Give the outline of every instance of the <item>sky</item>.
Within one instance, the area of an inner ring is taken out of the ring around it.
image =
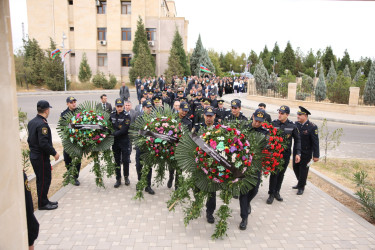
[[[267,45],[268,49],[272,50],[276,41],[283,52],[286,44],[289,40],[294,50],[298,48],[306,55],[311,48],[315,52],[320,49],[324,50],[327,46],[331,46],[335,55],[342,57],[346,48],[352,59],[359,60],[361,56],[375,58],[375,35],[369,30],[374,22],[373,15],[375,8],[375,2],[367,1],[325,1],[292,0],[176,0],[177,16],[184,17],[189,21],[188,32],[188,51],[194,47],[200,33],[205,48],[225,53],[233,49],[238,53],[244,53],[249,54],[252,49],[258,54]],[[22,46],[22,21],[25,25],[25,33],[27,33],[27,17],[26,0],[10,0],[11,16],[13,39],[13,46],[15,50]]]

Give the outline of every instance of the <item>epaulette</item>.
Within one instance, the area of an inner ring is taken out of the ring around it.
[[[112,111],[111,114],[114,114],[118,111]]]

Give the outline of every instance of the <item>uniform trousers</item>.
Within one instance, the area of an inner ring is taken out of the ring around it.
[[[138,182],[141,178],[142,173],[141,173],[143,166],[141,163],[140,158],[142,153],[141,152],[137,147],[136,150],[136,167],[138,178]],[[151,187],[152,170],[152,168],[150,168],[150,170],[147,176],[147,178],[148,186]]]
[[[30,159],[34,172],[36,176],[36,181],[38,200],[38,206],[39,208],[44,206],[48,204],[49,202],[47,195],[48,193],[51,182],[51,165],[49,157],[43,154],[40,154],[42,155],[30,157]]]
[[[70,164],[72,163],[72,159],[68,153],[64,150],[63,153],[65,165],[68,170]],[[75,166],[74,166],[77,170],[76,172],[75,179],[78,179],[81,166],[81,163],[80,163]]]
[[[116,180],[121,180],[121,162],[123,166],[123,176],[128,178],[129,174],[129,143],[125,142],[118,142],[114,144],[113,144],[112,148],[114,155],[116,166],[117,166],[115,171],[116,173]]]
[[[301,159],[299,163],[295,163],[295,154],[293,157],[293,169],[295,174],[298,181],[297,187],[299,188],[297,189],[304,189],[308,175],[309,167],[307,167],[307,165],[310,161],[311,160],[311,156],[301,154]]]
[[[270,175],[269,189],[268,194],[275,194],[279,192],[280,192],[281,187],[284,177],[285,173],[289,163],[291,154],[287,152],[284,155],[284,160],[283,169],[275,173]]]
[[[248,218],[248,208],[253,198],[257,195],[259,188],[261,180],[261,172],[258,172],[257,175],[257,183],[248,193],[244,194],[240,194],[239,200],[240,206],[240,215],[242,219],[244,219]]]

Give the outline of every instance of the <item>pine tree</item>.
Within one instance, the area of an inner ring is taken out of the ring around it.
[[[151,54],[150,48],[149,48],[145,29],[142,18],[139,16],[137,23],[137,29],[135,34],[135,38],[133,44],[133,56],[131,62],[131,68],[129,72],[130,83],[134,83],[136,78],[139,76],[144,77],[155,76],[155,63],[154,59]],[[151,68],[146,69],[138,63],[137,65],[142,68],[136,68],[136,61],[140,62],[137,57],[142,56],[144,64]],[[146,75],[140,74],[142,72],[149,72]]]
[[[336,60],[333,54],[332,48],[329,46],[328,46],[325,51],[324,55],[322,57],[322,61],[325,73],[326,71],[327,73],[330,68],[332,63],[330,62],[333,62],[335,68],[336,63],[335,65]]]
[[[176,29],[174,37],[172,44],[172,48],[176,48],[177,54],[179,58],[179,62],[181,66],[182,66],[184,70],[183,74],[178,75],[180,76],[185,75],[185,76],[190,75],[190,66],[189,68],[187,61],[187,57],[184,48],[183,40],[179,32],[176,27]]]
[[[202,65],[208,68],[211,72],[215,72],[215,68],[212,63],[205,48],[204,49],[201,39],[201,38],[200,34],[196,43],[196,46],[190,59],[190,63],[191,73],[194,75],[199,75],[200,73],[200,65]]]
[[[355,75],[353,79],[353,82],[354,86],[356,82],[357,83],[360,78],[362,74],[362,70],[363,70],[362,66],[360,66]]]
[[[368,59],[364,67],[364,74],[367,78],[369,76],[370,68],[371,70],[372,63],[371,59]]]
[[[259,92],[263,95],[266,93],[268,85],[269,80],[269,76],[267,70],[264,66],[263,61],[261,58],[256,66],[255,73],[254,71],[254,76],[256,84],[256,88],[258,92]]]
[[[181,64],[180,58],[178,53],[177,48],[172,46],[168,60],[168,70],[167,68],[164,74],[165,74],[167,82],[171,82],[172,81],[172,77],[176,75],[178,76],[182,76],[184,73],[184,69],[182,65]]]
[[[255,67],[253,66],[257,65],[258,61],[258,57],[256,53],[252,50],[251,49],[250,55],[248,59],[249,59],[250,62],[251,60],[251,64],[252,68],[251,66],[250,71],[252,74],[255,72]]]
[[[88,63],[86,53],[83,53],[83,54],[79,70],[79,74],[78,77],[80,82],[89,82],[92,76],[92,72],[90,67]]]
[[[277,75],[273,72],[272,72],[269,77],[269,80],[268,89],[270,89],[275,91],[277,87]]]
[[[364,93],[364,103],[367,105],[375,105],[375,63],[372,63],[368,78],[365,86]]]
[[[322,64],[320,68],[319,79],[316,86],[315,91],[315,100],[318,101],[322,101],[326,99],[327,90],[326,87],[324,76],[324,71],[323,66]]]
[[[56,91],[60,91],[65,89],[64,74],[64,70],[63,63],[59,54],[53,60],[50,56],[45,58],[44,61],[42,71],[43,78],[45,82],[49,89]],[[56,43],[50,37],[50,49],[47,50],[47,55],[51,55],[51,52],[56,49]],[[67,90],[69,87],[70,82],[67,79]]]
[[[295,61],[296,59],[294,51],[289,41],[288,41],[287,45],[284,51],[281,62],[280,71],[281,74],[285,74],[285,70],[288,70],[293,74],[295,70]]]
[[[220,57],[218,53],[213,50],[209,50],[208,53],[210,59],[212,63],[215,68],[215,75],[218,76],[222,76],[223,73],[221,68],[220,65]]]
[[[273,61],[271,61],[272,64],[271,69],[274,64],[275,66],[274,72],[279,73],[280,69],[280,64],[282,57],[282,53],[281,55],[280,49],[277,43],[277,41],[274,46],[273,50],[271,54],[271,59],[273,58],[275,59],[272,59],[276,61],[275,65]]]
[[[345,67],[348,66],[350,70],[351,66],[351,62],[349,54],[347,50],[345,50],[344,55],[344,56],[341,60],[339,64],[338,62],[338,66],[337,70],[340,71],[344,71]]]
[[[42,71],[45,57],[44,52],[40,47],[38,41],[34,39],[30,40],[30,39],[26,40],[23,40],[25,53],[25,66],[28,70],[29,74],[27,74],[27,81],[35,85],[39,86],[43,84],[44,80]]]
[[[350,70],[348,65],[346,65],[344,71],[343,72],[343,76],[346,77],[350,78],[351,81],[351,77]]]
[[[327,81],[328,85],[332,84],[336,81],[337,77],[337,75],[333,61],[331,61],[331,67],[329,69],[327,76]]]

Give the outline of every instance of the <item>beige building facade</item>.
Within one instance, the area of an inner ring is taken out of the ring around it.
[[[156,66],[156,75],[162,75],[165,71],[174,34],[177,28],[184,41],[185,51],[187,51],[188,27],[188,21],[181,17],[177,17],[175,2],[163,0],[109,0],[105,1],[93,0],[27,0],[28,26],[28,34],[30,39],[35,38],[40,44],[42,49],[47,49],[50,45],[50,37],[57,43],[62,53],[71,49],[71,53],[66,55],[66,67],[68,77],[73,81],[78,81],[79,65],[85,52],[93,74],[100,72],[115,75],[118,80],[129,81],[129,62],[132,56],[132,47],[139,15],[144,22],[151,52],[155,58]],[[65,33],[64,48],[61,47],[63,34]]]

